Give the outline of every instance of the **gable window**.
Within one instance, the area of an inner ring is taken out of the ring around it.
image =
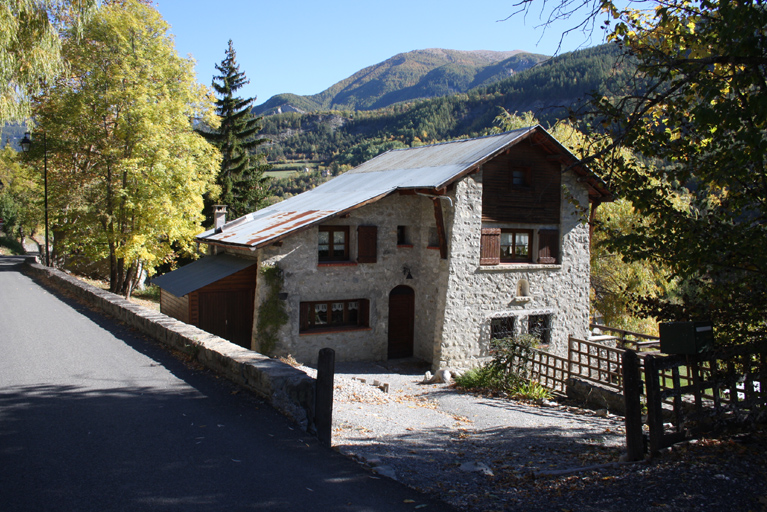
[[[512,316],[508,317],[496,318],[491,319],[491,339],[497,339],[514,338],[515,332],[516,317]]]
[[[300,332],[320,331],[325,332],[339,330],[348,330],[356,328],[365,328],[369,326],[369,301],[364,299],[300,302]]]
[[[528,262],[532,261],[531,254],[532,230],[502,229],[500,235],[500,262]]]
[[[320,226],[318,229],[318,260],[322,262],[331,261],[349,261],[349,226]]]
[[[517,167],[511,169],[510,177],[511,181],[512,188],[525,188],[531,186],[531,177],[532,175],[531,168],[527,167]]]

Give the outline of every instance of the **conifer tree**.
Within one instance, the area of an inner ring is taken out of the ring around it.
[[[232,41],[229,40],[224,61],[214,66],[220,75],[214,76],[212,86],[219,99],[215,102],[217,114],[221,122],[218,129],[203,128],[199,131],[207,140],[218,148],[223,156],[217,180],[222,192],[217,200],[221,204],[227,205],[230,219],[237,218],[258,209],[267,195],[267,185],[268,177],[263,173],[271,167],[265,161],[264,157],[255,153],[256,148],[268,140],[255,137],[261,129],[261,118],[253,115],[251,109],[255,98],[243,99],[235,95],[236,91],[249,82],[245,74],[240,71]],[[208,198],[206,202],[206,218],[212,219],[211,208],[214,198]]]

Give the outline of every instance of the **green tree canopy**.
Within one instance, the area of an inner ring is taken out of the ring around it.
[[[96,4],[96,0],[3,0],[0,4],[0,122],[12,120],[23,120],[29,115],[29,100],[32,95],[41,91],[42,84],[53,81],[65,68],[65,60],[62,55],[62,32],[68,28],[77,28]],[[70,37],[76,35],[76,30],[70,33]]]
[[[34,235],[42,217],[42,198],[36,172],[28,166],[24,164],[22,156],[7,145],[0,153],[0,216],[4,221],[3,230],[10,235],[17,236],[20,240],[27,235]]]
[[[265,143],[266,139],[255,137],[261,129],[261,118],[253,116],[251,109],[255,98],[243,99],[235,95],[236,91],[249,82],[244,73],[240,72],[232,42],[230,39],[224,60],[214,66],[221,74],[213,78],[212,85],[218,97],[216,104],[216,112],[220,118],[220,126],[216,129],[204,125],[198,132],[220,150],[222,157],[220,169],[216,180],[221,189],[221,194],[217,201],[227,206],[232,218],[236,218],[260,208],[268,194],[267,184],[268,178],[263,173],[271,167],[266,164],[262,155],[256,154],[256,148]]]
[[[177,56],[167,25],[156,10],[134,0],[105,3],[84,26],[82,39],[78,42],[67,39],[62,50],[72,69],[40,97],[34,108],[37,129],[47,134],[51,221],[55,237],[54,254],[61,258],[83,257],[90,261],[106,259],[110,265],[110,291],[129,295],[139,272],[144,268],[150,270],[174,255],[174,248],[187,249],[200,228],[203,195],[210,190],[220,159],[218,151],[192,130],[192,120],[202,118],[213,124],[212,100],[206,89],[195,82],[192,61]]]

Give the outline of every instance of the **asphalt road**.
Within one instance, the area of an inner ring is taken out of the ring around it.
[[[265,403],[214,374],[176,358],[157,343],[73,301],[55,294],[19,272],[19,259],[0,257],[0,511],[239,511],[439,511],[452,509],[386,478],[377,477],[354,462],[323,446]]]

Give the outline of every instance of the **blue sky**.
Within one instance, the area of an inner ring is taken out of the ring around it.
[[[183,56],[191,55],[196,61],[198,81],[209,85],[215,72],[214,64],[222,62],[229,38],[233,40],[240,68],[251,81],[238,92],[241,97],[257,97],[256,105],[279,93],[316,94],[362,69],[383,61],[397,54],[419,49],[438,48],[461,50],[521,50],[549,55],[556,53],[562,32],[576,23],[571,20],[543,30],[538,11],[500,22],[514,12],[514,1],[392,0],[381,2],[358,0],[214,0],[156,0],[156,7],[171,27],[178,53]],[[600,33],[590,38],[582,33],[572,33],[563,42],[559,53],[602,43]]]

